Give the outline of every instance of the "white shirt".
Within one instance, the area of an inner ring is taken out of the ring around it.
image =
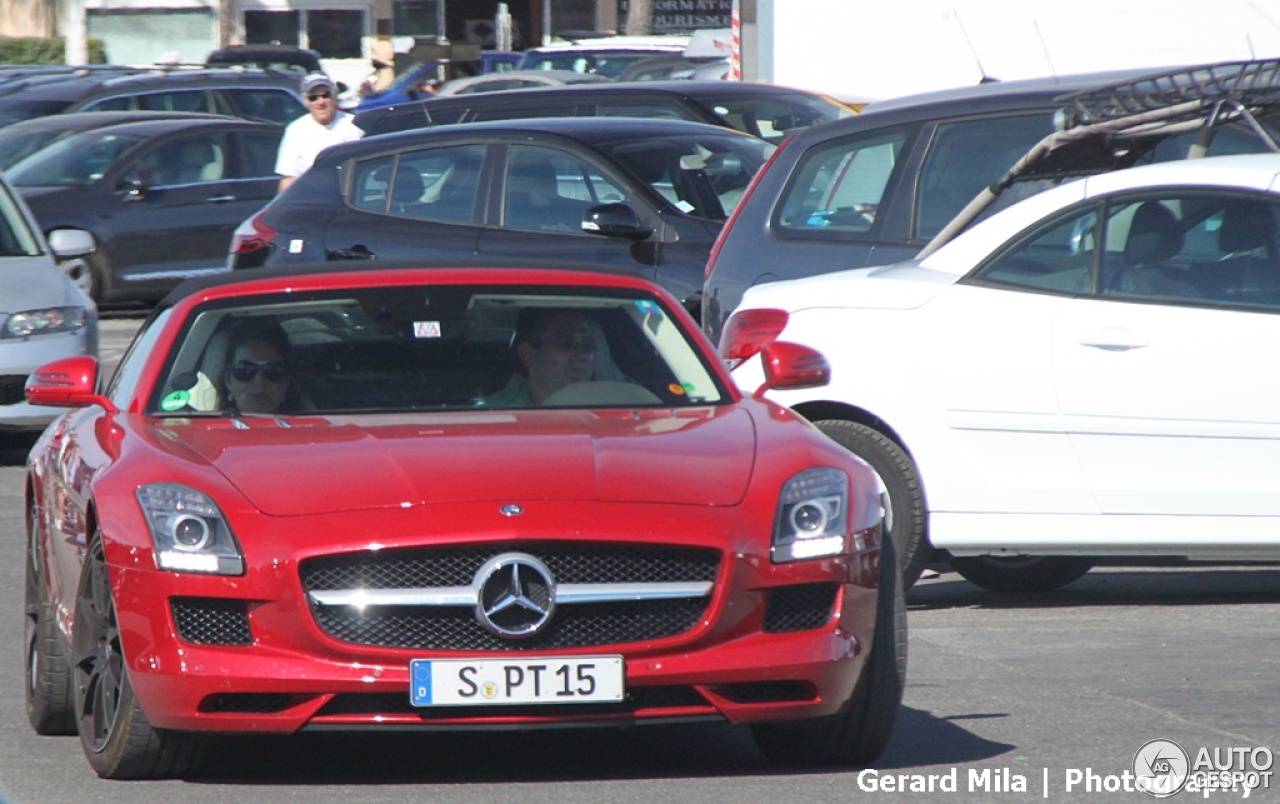
[[[309,114],[299,118],[286,126],[280,143],[275,171],[279,175],[296,178],[311,166],[321,151],[330,146],[340,143],[360,139],[364,132],[354,124],[354,115],[339,110],[334,119],[327,126],[320,124]]]

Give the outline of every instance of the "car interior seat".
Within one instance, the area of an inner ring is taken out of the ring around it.
[[[391,211],[398,214],[414,215],[423,204],[423,198],[425,191],[425,184],[419,171],[411,165],[401,166],[395,175],[391,193]]]
[[[477,153],[463,153],[456,156],[445,174],[432,189],[428,197],[430,211],[426,216],[433,220],[456,223],[472,223],[474,216],[483,157]]]
[[[1197,297],[1201,295],[1169,261],[1182,252],[1185,239],[1185,233],[1180,222],[1169,207],[1156,200],[1150,200],[1139,205],[1132,219],[1123,251],[1125,269],[1120,273],[1116,287],[1123,294],[1162,297]]]
[[[199,139],[182,143],[179,153],[179,164],[173,184],[187,184],[215,180],[221,176],[221,165],[218,151],[208,139]]]
[[[577,231],[580,227],[580,218],[570,218],[570,208],[560,203],[560,198],[557,173],[553,164],[543,156],[534,152],[522,151],[513,160],[508,172],[505,221],[508,226],[519,228],[566,231]]]
[[[1277,226],[1272,208],[1265,203],[1248,200],[1237,200],[1224,205],[1216,242],[1224,257],[1212,266],[1213,295],[1246,301],[1274,301],[1276,293],[1280,290],[1280,261],[1276,238]]]

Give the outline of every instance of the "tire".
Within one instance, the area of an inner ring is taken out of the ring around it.
[[[888,745],[904,693],[907,669],[907,626],[904,590],[896,571],[892,543],[887,539],[882,553],[880,592],[877,599],[876,625],[869,657],[848,704],[843,711],[834,715],[796,723],[752,725],[752,732],[758,748],[774,764],[796,766],[843,766],[864,767],[875,761]]]
[[[197,745],[193,736],[152,728],[138,703],[131,685],[121,644],[121,634],[111,591],[100,532],[92,539],[81,575],[76,601],[73,649],[77,727],[84,752],[90,764],[100,777],[112,779],[164,778],[183,775],[195,762]]]
[[[29,532],[25,578],[25,621],[24,625],[26,710],[30,726],[40,735],[66,735],[76,733],[74,714],[72,679],[67,648],[57,628],[44,586],[38,538],[36,511],[33,505],[29,513]]]
[[[76,286],[97,303],[99,292],[100,283],[87,259],[78,257],[67,260],[59,265]]]
[[[953,569],[964,578],[977,586],[996,592],[1022,594],[1053,591],[1082,577],[1094,566],[1095,559],[1088,557],[1066,556],[1023,556],[1013,557],[977,556],[952,558],[950,562]]]
[[[832,419],[815,421],[814,425],[822,432],[869,465],[877,476],[882,497],[887,497],[885,508],[885,530],[894,543],[904,590],[909,590],[922,575],[934,552],[926,537],[926,511],[924,495],[913,460],[897,443],[872,427],[846,420]]]
[[[72,277],[74,282],[84,290],[99,307],[105,303],[110,293],[110,283],[108,279],[107,269],[104,264],[104,256],[96,252],[80,257],[83,267],[78,270],[78,275]]]

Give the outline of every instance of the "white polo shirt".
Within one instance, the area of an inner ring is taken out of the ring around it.
[[[364,132],[354,124],[354,115],[340,110],[327,126],[319,124],[309,113],[286,126],[280,143],[275,171],[279,175],[296,178],[311,166],[321,151],[332,145],[360,139]]]

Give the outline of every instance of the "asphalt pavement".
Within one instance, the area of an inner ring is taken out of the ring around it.
[[[1136,766],[1168,768],[1168,740],[1185,753],[1187,770],[1254,774],[1260,786],[1247,789],[1249,801],[1280,801],[1280,781],[1268,776],[1280,747],[1280,630],[1280,568],[1272,566],[1102,567],[1056,593],[1013,598],[983,591],[949,573],[920,581],[909,597],[909,672],[905,699],[890,747],[873,769],[799,771],[767,765],[745,728],[726,725],[474,734],[321,734],[290,738],[247,737],[220,744],[199,777],[155,782],[107,782],[95,778],[75,738],[39,737],[25,723],[22,662],[23,455],[30,439],[0,439],[0,609],[10,613],[0,618],[0,710],[0,802],[295,802],[486,802],[504,800],[563,802],[896,801],[1149,801],[1150,795],[1135,790]],[[1243,801],[1245,788],[1179,792],[1172,800]],[[106,322],[103,358],[117,356],[131,325]]]

